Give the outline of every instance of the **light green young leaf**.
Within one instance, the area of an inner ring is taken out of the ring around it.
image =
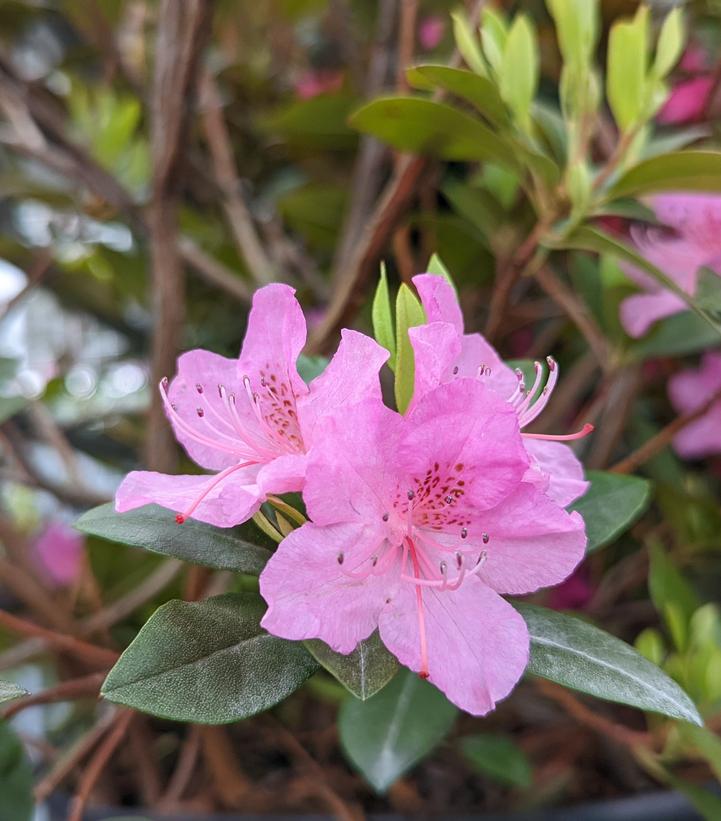
[[[410,403],[413,395],[415,374],[414,355],[407,329],[425,324],[426,318],[421,303],[408,286],[404,282],[399,289],[396,302],[396,346],[395,395],[398,411],[403,414]]]
[[[487,67],[481,49],[479,40],[462,11],[452,12],[454,38],[459,52],[469,68],[477,74],[483,76],[487,75]]]
[[[395,369],[396,344],[385,263],[381,263],[380,275],[372,306],[372,323],[376,342],[390,352],[388,363],[391,369]]]
[[[560,48],[565,63],[573,65],[575,71],[589,64],[595,50],[599,29],[599,5],[598,0],[546,0],[546,4],[555,24]]]
[[[206,724],[220,724],[238,721],[268,709],[283,700],[301,686],[319,667],[301,642],[292,642],[270,635],[259,625],[266,605],[255,593],[229,593],[198,602],[170,601],[158,609],[144,626],[107,676],[101,693],[107,699],[166,719]]]
[[[481,40],[485,57],[495,73],[502,79],[504,68],[504,55],[508,33],[508,27],[503,16],[492,7],[487,5],[482,9]]]
[[[646,103],[646,79],[648,48],[648,8],[641,5],[634,19],[615,22],[610,31],[608,50],[607,81],[607,94],[610,107],[621,132],[626,132],[641,121]]]
[[[580,619],[530,604],[513,603],[528,625],[531,641],[531,655],[528,672],[565,686],[600,698],[687,721],[702,726],[702,720],[693,702],[675,681],[621,640]]]
[[[20,741],[7,722],[0,722],[0,820],[5,821],[29,821],[33,816],[33,770]]]
[[[689,622],[699,606],[698,598],[687,581],[678,570],[660,545],[651,545],[650,550],[650,566],[648,584],[651,598],[658,612],[663,616],[677,648],[683,651],[687,642]]]
[[[665,18],[659,37],[652,73],[661,80],[673,69],[681,55],[685,44],[685,27],[682,9],[676,6]]]
[[[514,113],[523,130],[529,131],[531,123],[531,106],[537,89],[539,74],[539,56],[537,39],[535,29],[529,18],[523,14],[519,14],[515,18],[507,37],[502,55],[501,69],[499,76],[501,96]]]
[[[458,711],[438,690],[409,670],[403,670],[380,692],[365,702],[350,698],[342,705],[338,719],[338,727],[342,749],[350,761],[379,793],[383,793],[404,773],[436,747],[451,729]]]
[[[465,757],[474,768],[495,781],[502,784],[524,788],[530,786],[532,778],[532,768],[525,754],[508,736],[485,733],[466,737],[460,740],[461,749]]]
[[[662,637],[658,630],[654,628],[646,628],[637,636],[634,645],[638,652],[655,665],[660,667],[666,654],[666,648]]]
[[[705,727],[699,727],[691,724],[683,723],[678,726],[681,738],[698,754],[707,762],[717,779],[721,782],[721,739],[713,732]]]
[[[438,254],[434,253],[431,257],[425,271],[429,273],[444,277],[457,293],[456,287],[449,270],[445,265]]]

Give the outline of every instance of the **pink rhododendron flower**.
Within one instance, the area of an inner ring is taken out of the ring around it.
[[[632,237],[639,251],[646,259],[673,279],[679,287],[689,294],[695,294],[699,270],[704,266],[721,273],[721,197],[713,195],[691,194],[664,194],[652,198],[649,203],[659,220],[665,227],[636,227],[632,229]],[[686,304],[681,298],[665,288],[647,273],[633,266],[623,266],[627,275],[642,288],[643,292],[629,297],[622,303],[620,316],[625,329],[634,338],[645,334],[655,321],[687,309]]]
[[[583,610],[592,598],[594,589],[590,582],[588,570],[586,565],[581,565],[563,582],[549,591],[547,606],[557,610]]]
[[[705,115],[710,95],[714,85],[714,78],[710,75],[703,75],[682,81],[674,86],[667,100],[657,115],[658,122],[667,125],[678,125],[697,121]]]
[[[721,352],[715,351],[704,354],[699,369],[681,371],[669,381],[669,395],[674,408],[681,414],[691,413],[706,403],[721,387]],[[721,453],[721,400],[714,403],[707,412],[677,433],[672,444],[682,458],[699,458]]]
[[[419,293],[429,324],[410,329],[410,335],[415,355],[415,379],[414,402],[439,384],[461,378],[472,377],[480,380],[508,402],[517,414],[520,427],[524,428],[540,415],[547,403],[557,382],[559,370],[555,361],[549,357],[547,361],[549,374],[544,385],[542,365],[535,362],[535,383],[527,389],[521,371],[515,371],[503,363],[495,349],[479,334],[464,334],[462,315],[454,289],[443,277],[422,273],[412,279]],[[523,442],[531,462],[526,479],[547,492],[564,507],[584,494],[588,488],[582,465],[564,441],[579,438],[592,430],[590,425],[577,434],[556,436],[523,433]]]
[[[52,584],[61,587],[68,586],[75,582],[81,573],[84,549],[84,537],[74,529],[59,521],[51,521],[43,530],[34,543],[34,558],[40,572]]]
[[[432,50],[438,46],[442,39],[445,31],[445,19],[438,15],[430,15],[421,19],[418,29],[418,36],[419,42],[422,48],[427,51]]]
[[[429,391],[402,417],[376,400],[364,401],[329,419],[310,454],[304,496],[311,521],[285,538],[260,575],[260,590],[269,606],[261,624],[271,633],[294,640],[320,638],[338,652],[348,654],[378,627],[381,640],[400,662],[437,685],[456,705],[473,714],[485,714],[514,687],[527,665],[530,639],[523,619],[499,594],[523,594],[561,581],[570,574],[584,555],[586,539],[581,516],[569,513],[530,482],[523,481],[530,467],[515,408],[478,379],[459,379]]]
[[[116,493],[116,508],[120,513],[152,502],[177,512],[180,523],[189,517],[221,526],[232,526],[250,518],[268,496],[302,489],[307,451],[313,442],[318,424],[326,414],[363,398],[380,396],[378,373],[388,353],[368,337],[346,329],[338,350],[323,374],[307,386],[297,373],[296,362],[306,340],[306,324],[292,287],[275,283],[256,291],[239,360],[233,360],[200,349],[185,353],[178,360],[178,375],[169,385],[165,379],[160,387],[167,414],[177,438],[192,459],[203,468],[218,472],[212,477],[200,475],[170,476],[152,472],[131,472]]]

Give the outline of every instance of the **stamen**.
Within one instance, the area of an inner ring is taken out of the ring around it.
[[[462,539],[466,539],[468,535],[468,531],[466,527],[462,527],[460,535]]]
[[[389,520],[389,513],[387,512],[382,515],[382,519],[384,522],[388,522]]]
[[[489,534],[487,533],[483,533],[482,536],[482,540],[483,544],[488,544],[490,540]]]
[[[454,376],[458,374],[459,372],[459,365],[458,367],[457,365],[453,367],[452,373]]]
[[[552,358],[548,357],[547,361],[553,362],[553,366],[549,365],[549,377],[539,399],[530,407],[526,407],[521,413],[519,420],[521,428],[525,427],[537,418],[546,406],[554,389],[558,379],[559,369],[556,362]]]
[[[344,556],[343,552],[340,552],[337,556],[337,561],[339,565],[342,565],[344,561]]]
[[[192,503],[183,512],[176,515],[176,522],[181,525],[189,518],[199,505],[216,486],[221,483],[233,473],[240,469],[250,466],[254,462],[244,462],[225,469],[211,479]]]
[[[561,435],[534,434],[522,433],[525,438],[549,441],[573,441],[583,438],[593,432],[594,428],[592,424],[586,423],[581,430],[571,434]]]
[[[420,582],[420,570],[416,553],[412,540],[407,538],[410,551],[410,555],[414,570],[416,581],[416,597],[420,644],[420,653],[421,661],[419,675],[422,679],[427,679],[429,675],[428,652],[422,593]]]

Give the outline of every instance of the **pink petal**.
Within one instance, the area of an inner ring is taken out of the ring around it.
[[[454,326],[459,333],[463,333],[463,317],[455,290],[444,277],[432,274],[422,274],[414,276],[412,281],[420,297],[428,322],[447,322]]]
[[[439,44],[443,37],[446,24],[445,19],[439,15],[429,15],[421,20],[418,31],[418,37],[421,47],[426,50],[432,50]]]
[[[367,400],[381,401],[379,370],[388,359],[389,353],[368,336],[351,330],[343,329],[339,348],[322,374],[312,381],[309,394],[299,401],[299,413],[304,442],[308,448],[312,444],[316,427],[324,418],[341,407]]]
[[[460,464],[465,484],[463,501],[479,510],[494,506],[514,490],[529,466],[529,460],[520,435],[517,416],[513,408],[477,379],[457,379],[426,394],[406,416],[406,430],[399,443],[397,458],[409,476],[423,476],[436,461],[444,469]]]
[[[196,349],[183,354],[178,358],[178,375],[170,384],[168,396],[183,424],[179,423],[175,414],[168,414],[175,435],[193,461],[209,470],[220,470],[240,461],[238,455],[231,452],[235,447],[242,447],[237,432],[230,423],[229,416],[217,389],[222,385],[230,392],[245,397],[244,389],[239,383],[237,372],[237,361],[200,349]],[[197,438],[187,433],[188,427],[196,434]],[[202,440],[208,440],[210,444],[204,444]],[[202,391],[202,396],[198,391],[198,385]],[[199,408],[204,416],[198,415]]]
[[[714,404],[708,413],[685,427],[674,437],[673,444],[674,448],[681,457],[687,459],[697,459],[721,453],[721,402]]]
[[[527,666],[529,653],[529,637],[525,622],[515,609],[476,578],[470,578],[456,591],[441,591],[431,588],[422,588],[422,602],[427,643],[429,679],[458,707],[475,715],[485,715],[512,690]],[[417,672],[422,668],[416,587],[409,583],[402,583],[380,615],[379,624],[382,641],[402,664]]]
[[[518,381],[514,371],[504,363],[494,348],[479,334],[468,334],[463,337],[461,356],[458,361],[459,376],[477,377],[480,367],[484,369],[481,380],[504,399],[508,399],[517,387]]]
[[[340,522],[377,522],[386,510],[395,488],[397,473],[397,444],[403,418],[379,402],[370,400],[345,409],[324,421],[323,436],[314,444],[309,456],[304,497],[310,517],[317,525],[328,525]]]
[[[290,454],[276,458],[259,469],[257,477],[257,484],[264,496],[273,495],[279,495],[290,492],[301,491],[304,484],[308,458],[307,454]]]
[[[414,355],[414,393],[411,408],[415,406],[425,394],[442,384],[453,379],[455,375],[453,371],[461,352],[462,336],[454,326],[447,322],[436,321],[428,324],[410,328],[408,332]]]
[[[116,492],[115,503],[116,510],[121,513],[149,504],[156,504],[179,513],[185,513],[216,477],[212,476],[168,475],[153,472],[135,471],[127,475]],[[192,518],[222,527],[230,527],[248,520],[259,508],[264,499],[256,483],[257,468],[239,469],[214,487],[200,503],[192,514]]]
[[[532,472],[547,477],[548,481],[543,481],[543,489],[555,502],[564,507],[584,495],[590,484],[585,480],[583,466],[569,446],[559,442],[524,438],[525,447],[532,460]],[[535,483],[535,478],[528,475],[523,480]]]
[[[72,528],[59,521],[54,521],[49,523],[36,540],[34,546],[34,556],[41,572],[46,575],[52,583],[61,586],[71,585],[79,577],[82,567],[85,540],[83,536]]]
[[[676,253],[676,261],[672,261],[671,267],[683,268],[683,255],[687,256],[687,268],[707,264],[709,259],[721,253],[721,197],[717,194],[674,193],[657,195],[650,199],[650,204],[659,220],[674,229],[680,236]],[[663,268],[664,259],[662,255],[657,264]],[[673,246],[673,241],[667,244]]]
[[[260,593],[269,605],[261,624],[269,633],[292,640],[319,638],[337,652],[349,654],[360,641],[368,637],[377,627],[379,613],[387,598],[394,590],[397,582],[392,575],[370,576],[363,579],[350,578],[348,574],[370,557],[378,546],[380,538],[372,529],[354,524],[343,524],[321,528],[309,523],[294,531],[284,539],[267,564],[260,577]]]
[[[715,392],[721,388],[721,352],[713,351],[706,353],[702,359],[701,366],[697,369],[688,369],[674,375],[669,382],[668,389],[671,402],[676,410],[683,413],[689,413],[702,406]]]
[[[639,294],[628,297],[621,303],[620,312],[621,321],[626,331],[631,337],[638,338],[644,335],[656,321],[680,312],[686,309],[686,305],[681,298],[668,291],[653,294]]]
[[[670,125],[688,123],[701,119],[705,114],[710,94],[713,88],[714,78],[709,75],[705,75],[680,82],[674,86],[668,98],[656,118],[659,123]]]
[[[486,512],[482,520],[482,528],[490,537],[486,548],[487,558],[480,573],[482,580],[500,594],[526,594],[543,587],[558,584],[570,575],[584,556],[587,542],[584,521],[578,513],[567,513],[554,501],[531,485],[524,483],[516,493],[496,507]],[[470,532],[469,541],[477,534]]]

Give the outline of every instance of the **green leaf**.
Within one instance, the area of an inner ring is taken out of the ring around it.
[[[504,68],[504,55],[508,34],[508,27],[504,17],[492,7],[485,5],[482,11],[481,40],[483,51],[487,61],[497,75],[501,76]]]
[[[681,8],[676,6],[666,17],[659,36],[653,68],[654,75],[659,78],[663,78],[673,69],[681,55],[685,44],[685,31],[683,15]]]
[[[453,25],[454,38],[459,52],[469,68],[479,75],[483,76],[487,74],[487,67],[483,56],[478,38],[468,22],[463,12],[459,11],[451,14]]]
[[[696,289],[695,298],[698,305],[705,310],[716,315],[721,315],[721,277],[711,269],[705,267],[700,270]]]
[[[650,545],[650,567],[648,581],[650,595],[656,609],[664,618],[677,648],[682,651],[686,645],[690,620],[699,606],[698,598],[689,584],[677,569],[671,560],[659,545]]]
[[[361,132],[368,133],[400,150],[421,154],[425,153],[449,160],[481,161],[490,160],[517,170],[518,162],[510,145],[478,120],[448,105],[427,99],[397,96],[378,98],[359,109],[350,118],[350,124]]]
[[[489,734],[480,734],[462,738],[460,742],[463,754],[477,770],[499,783],[524,788],[530,787],[532,779],[532,771],[530,763],[524,753],[508,736]]]
[[[648,14],[639,7],[639,12],[633,20],[618,21],[611,27],[608,49],[607,80],[607,93],[609,104],[620,131],[625,132],[642,120],[646,94],[646,70],[648,47]]]
[[[287,641],[268,634],[259,624],[266,606],[256,593],[230,593],[199,602],[170,601],[158,609],[144,626],[110,672],[101,691],[105,698],[163,718],[205,724],[220,724],[238,721],[268,709],[283,700],[302,685],[317,669],[316,663],[301,643]]]
[[[180,559],[200,565],[218,569],[256,575],[261,572],[270,555],[269,550],[276,546],[250,522],[233,529],[215,527],[189,518],[180,526],[175,519],[175,513],[155,505],[149,505],[123,513],[117,513],[112,503],[107,503],[84,513],[75,525],[78,530],[110,541],[142,548],[151,552]]]
[[[436,747],[449,732],[459,711],[434,687],[410,671],[404,670],[396,676],[390,684],[372,698],[363,702],[350,698],[342,705],[338,720],[340,740],[344,753],[376,791],[383,793],[404,773]]]
[[[585,250],[592,251],[601,255],[606,254],[623,261],[629,262],[647,272],[666,288],[684,301],[694,312],[708,323],[721,337],[721,323],[711,314],[700,306],[694,297],[690,296],[671,278],[660,269],[653,265],[631,247],[599,230],[586,226],[581,226],[560,242],[557,247]]]
[[[647,480],[637,477],[598,471],[587,471],[587,478],[591,484],[586,494],[571,505],[569,510],[576,511],[584,518],[588,540],[587,552],[592,552],[612,542],[640,518],[647,508],[650,500],[651,484]]]
[[[407,285],[403,283],[398,292],[396,304],[397,352],[395,375],[395,395],[398,412],[404,413],[413,397],[415,369],[413,351],[408,333],[409,328],[419,326],[425,323],[426,319],[420,302]]]
[[[721,152],[694,150],[674,152],[652,157],[630,168],[613,184],[607,194],[608,199],[658,192],[683,191],[721,192]]]
[[[431,257],[426,268],[426,272],[439,276],[442,276],[451,286],[457,294],[457,289],[449,270],[444,263],[438,254],[434,253]]]
[[[0,703],[15,699],[27,694],[27,691],[12,682],[4,681],[0,680]]]
[[[345,94],[323,94],[310,99],[296,101],[265,118],[262,124],[267,130],[280,134],[292,145],[301,148],[323,150],[344,150],[351,149],[357,144],[357,136],[349,129],[347,119],[349,114],[357,104],[357,100]]]
[[[703,319],[694,313],[684,312],[675,315],[657,323],[643,339],[633,343],[628,350],[629,354],[636,360],[643,360],[655,357],[664,356],[683,355],[703,351],[718,344],[718,332]]]
[[[678,728],[682,739],[706,760],[717,779],[721,782],[721,739],[713,732],[705,727],[700,727],[685,723],[681,723]]]
[[[531,124],[531,107],[538,85],[540,60],[536,32],[529,18],[523,14],[519,14],[515,18],[508,34],[503,53],[501,70],[499,79],[501,96],[514,113],[523,130],[529,131]]]
[[[372,306],[372,320],[374,335],[377,342],[389,352],[390,356],[388,363],[391,368],[395,369],[396,344],[385,264],[381,264],[380,276]]]
[[[0,820],[5,821],[29,821],[33,816],[34,801],[33,796],[33,775],[32,768],[21,743],[7,722],[0,722]]]
[[[486,77],[464,69],[458,69],[440,65],[420,65],[407,70],[406,74],[409,84],[418,89],[440,88],[472,104],[487,120],[496,125],[508,125],[508,115],[502,99],[495,84]]]
[[[514,603],[528,625],[531,641],[531,654],[528,672],[578,691],[604,699],[701,725],[702,721],[694,704],[685,692],[662,671],[621,640],[580,619],[526,603]]]
[[[635,638],[634,645],[638,652],[655,665],[660,666],[666,655],[666,648],[662,637],[658,630],[654,628],[646,628]]]
[[[301,353],[296,363],[298,372],[304,382],[309,383],[322,374],[330,360],[326,357],[321,355],[309,356]]]
[[[305,645],[317,661],[339,681],[357,698],[365,701],[384,688],[398,672],[399,665],[396,659],[386,648],[376,631],[368,639],[361,641],[353,652],[347,655],[340,654],[332,650],[321,640],[307,640]]]
[[[560,48],[565,63],[573,65],[576,69],[585,67],[589,64],[595,48],[598,36],[600,15],[598,0],[546,0],[546,4],[554,20]]]
[[[675,777],[668,773],[666,776],[670,784],[680,792],[684,794],[692,805],[701,815],[707,821],[717,821],[721,816],[721,798],[715,794]]]

